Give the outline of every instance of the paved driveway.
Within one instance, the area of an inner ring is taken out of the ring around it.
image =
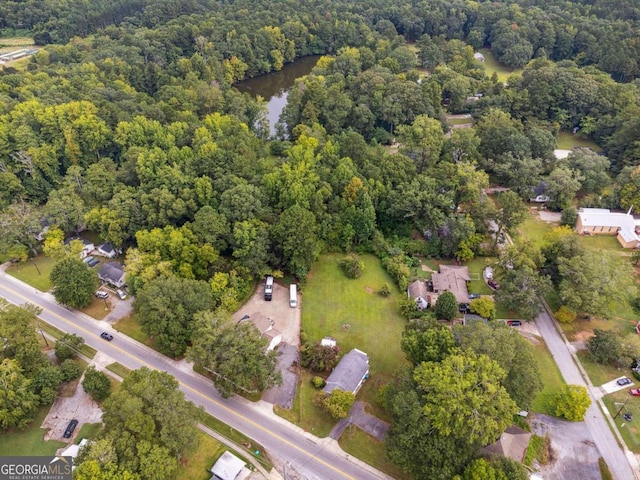
[[[296,392],[298,379],[298,375],[292,371],[294,362],[298,360],[299,356],[297,347],[282,342],[277,348],[278,353],[277,368],[281,373],[283,381],[282,386],[277,386],[267,390],[263,393],[262,400],[288,409],[292,408]]]

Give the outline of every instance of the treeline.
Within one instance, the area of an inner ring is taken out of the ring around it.
[[[401,2],[386,0],[371,2],[335,1],[331,2],[243,1],[227,2],[212,0],[167,1],[153,0],[117,0],[112,2],[53,0],[23,2],[9,1],[0,5],[0,28],[32,29],[37,44],[64,43],[76,36],[85,36],[112,25],[125,29],[165,27],[179,35],[179,41],[171,35],[172,44],[183,49],[183,56],[193,54],[196,36],[202,36],[214,44],[224,60],[235,58],[240,62],[239,69],[247,68],[239,78],[278,69],[282,62],[291,61],[291,55],[301,56],[313,53],[333,53],[343,46],[363,46],[370,40],[372,30],[385,34],[397,32],[409,41],[416,41],[423,35],[464,40],[475,48],[490,46],[502,63],[514,67],[524,66],[531,58],[546,56],[556,61],[571,59],[582,65],[594,65],[621,81],[629,81],[639,75],[640,46],[636,40],[640,7],[630,2],[603,0],[591,2],[499,2],[441,1]],[[275,37],[263,28],[274,26],[281,29]]]

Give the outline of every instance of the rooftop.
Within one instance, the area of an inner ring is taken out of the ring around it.
[[[471,280],[469,272],[466,266],[439,265],[440,273],[432,273],[433,290],[437,293],[442,293],[447,290],[453,293],[459,303],[469,303],[470,301],[466,282]]]
[[[324,390],[327,394],[335,389],[339,389],[350,392],[355,392],[363,378],[369,373],[369,358],[367,354],[357,349],[353,349],[345,355],[344,355],[334,370],[329,376]]]

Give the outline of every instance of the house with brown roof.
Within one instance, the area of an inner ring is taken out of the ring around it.
[[[453,293],[459,303],[468,303],[470,302],[467,284],[471,279],[469,272],[468,267],[464,266],[444,265],[439,265],[440,272],[433,273],[431,280],[433,293],[440,294],[446,291]]]
[[[418,310],[423,310],[429,307],[429,297],[428,293],[427,286],[424,280],[419,279],[411,283],[407,288],[407,293],[408,297],[416,302]]]
[[[254,324],[261,334],[261,338],[266,338],[269,342],[267,346],[266,351],[272,350],[282,342],[282,333],[278,330],[274,328],[275,322],[274,320],[269,318],[260,312],[256,312],[249,316],[244,316],[240,321],[250,320]]]
[[[505,430],[497,441],[481,449],[480,454],[488,456],[503,456],[508,457],[518,462],[523,462],[532,434],[517,426],[513,425]]]

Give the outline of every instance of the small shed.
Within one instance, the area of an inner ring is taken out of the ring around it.
[[[429,303],[427,287],[424,281],[419,279],[410,284],[407,289],[407,293],[409,298],[415,300],[419,310],[423,310],[429,307]]]
[[[324,388],[325,394],[330,394],[332,390],[339,389],[350,392],[355,395],[369,376],[369,358],[367,354],[357,349],[353,349],[345,355],[344,355],[336,367],[328,377]]]
[[[475,52],[473,56],[474,56],[474,59],[480,62],[484,63],[485,61],[485,57],[482,53],[478,52]]]
[[[325,337],[320,341],[321,346],[335,348],[337,347],[337,340],[331,337]]]
[[[211,469],[212,476],[210,480],[244,480],[250,473],[245,464],[242,460],[228,451],[225,451],[222,455],[216,462]]]

